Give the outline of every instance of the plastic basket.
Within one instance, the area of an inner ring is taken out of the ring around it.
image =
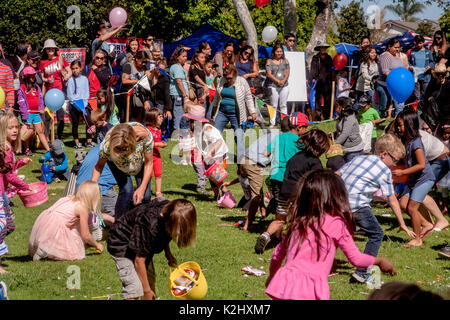
[[[183,300],[199,300],[203,299],[206,295],[208,289],[208,285],[200,267],[196,262],[190,261],[191,262],[186,262],[179,265],[174,269],[170,268],[169,285],[169,290],[172,295],[177,298]],[[176,285],[174,280],[181,276],[185,276],[195,283],[195,284],[190,290],[185,293],[181,295],[175,295],[171,289]],[[193,279],[191,276],[184,271],[184,268],[189,268],[195,271],[198,276],[197,279]]]
[[[222,207],[231,209],[232,207],[233,209],[236,204],[236,201],[231,192],[230,191],[224,192],[222,196],[217,200],[218,205]]]
[[[48,200],[47,185],[45,182],[36,182],[29,185],[32,190],[24,191],[20,191],[18,192],[19,196],[25,207],[34,207],[40,205],[44,203]]]
[[[217,184],[220,184],[228,175],[228,173],[225,168],[225,164],[222,162],[216,161],[213,165],[204,172],[205,176],[206,176],[211,180]]]

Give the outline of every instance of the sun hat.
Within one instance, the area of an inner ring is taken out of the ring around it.
[[[361,96],[358,102],[358,104],[360,107],[364,107],[369,104],[371,104],[372,100],[370,96],[365,94]]]
[[[308,126],[309,124],[308,118],[305,114],[300,112],[295,112],[297,113],[293,113],[289,118],[290,124],[296,126]]]
[[[184,114],[183,115],[183,116],[196,121],[205,122],[209,122],[209,120],[204,117],[205,113],[205,109],[203,106],[194,104],[192,104],[188,106],[188,112]]]
[[[43,51],[48,48],[53,48],[58,49],[58,47],[55,42],[55,41],[51,39],[47,39],[44,43],[44,46],[42,50]]]
[[[326,48],[330,47],[330,45],[323,41],[319,40],[319,42],[318,40],[314,49],[315,51],[319,51],[320,47],[328,47]]]
[[[24,68],[23,71],[23,75],[32,75],[36,74],[36,70],[32,67],[30,66],[28,66]]]

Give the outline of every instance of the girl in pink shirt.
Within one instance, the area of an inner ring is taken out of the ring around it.
[[[286,233],[282,241],[275,249],[270,263],[270,275],[267,281],[265,293],[274,300],[326,300],[330,298],[328,282],[328,276],[332,267],[337,246],[339,247],[354,266],[367,268],[372,265],[378,265],[382,271],[393,275],[397,273],[391,262],[387,258],[374,257],[361,253],[355,244],[352,237],[354,226],[346,189],[344,183],[341,178],[330,171],[321,169],[308,172],[300,181],[291,203],[290,216]],[[281,266],[285,257],[286,263]]]

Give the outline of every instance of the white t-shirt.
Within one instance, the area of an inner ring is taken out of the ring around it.
[[[221,143],[217,150],[215,150],[214,159],[221,161],[228,152],[228,148],[225,141],[222,136],[220,132],[216,128],[209,124],[205,124],[202,129],[199,135],[195,137],[197,148],[203,152],[201,153],[205,156],[215,145],[220,139]]]
[[[426,158],[429,162],[432,161],[444,153],[444,143],[434,136],[425,131],[420,129],[419,131],[421,136],[421,139],[425,149],[425,154]]]

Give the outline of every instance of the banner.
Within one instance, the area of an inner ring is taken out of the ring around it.
[[[73,61],[77,61],[76,60],[81,62],[81,69],[83,69],[85,65],[86,57],[86,49],[84,48],[61,48],[63,49],[59,49],[59,51],[61,55],[69,64]]]
[[[128,38],[111,37],[111,38],[106,41],[106,43],[110,45],[110,51],[109,53],[115,52],[116,56],[122,53],[126,53],[126,45]],[[163,56],[163,40],[159,39],[155,39],[154,44],[159,44],[161,48],[161,56]],[[139,43],[139,49],[142,49],[143,45],[143,39],[141,38],[137,38],[137,39]]]
[[[306,78],[305,56],[305,52],[285,52],[286,59],[289,61],[290,67],[290,74],[288,80],[289,94],[287,102],[292,102],[307,101]]]
[[[269,105],[267,105],[266,104],[267,108],[269,115],[269,119],[272,119],[276,111],[276,109]]]

